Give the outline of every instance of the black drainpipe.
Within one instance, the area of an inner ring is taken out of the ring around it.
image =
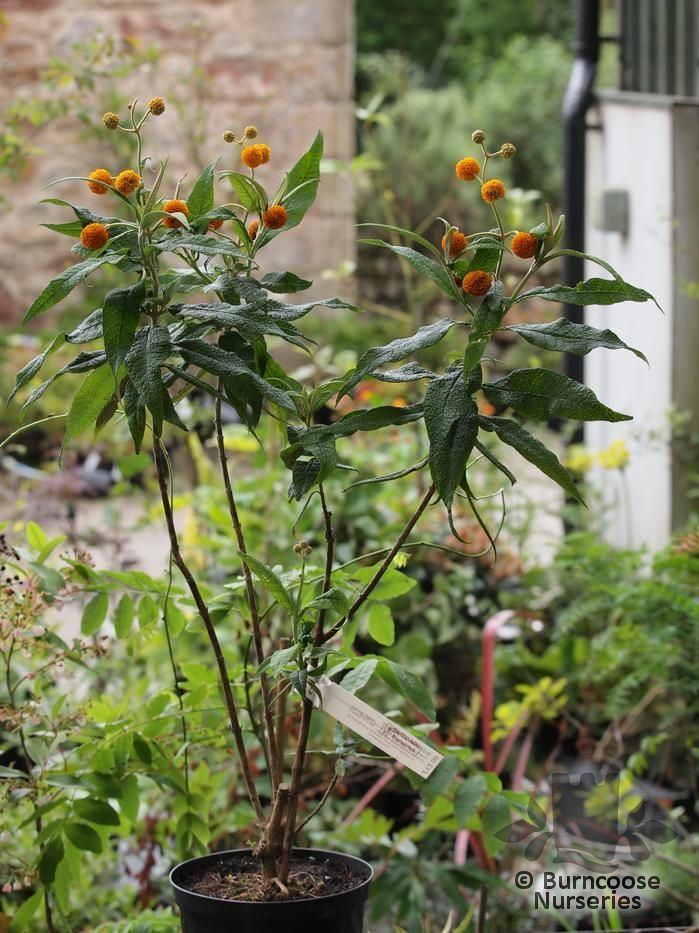
[[[566,247],[580,251],[585,250],[586,139],[586,116],[592,100],[600,48],[599,22],[600,16],[600,0],[575,0],[575,36],[573,48],[575,59],[563,102],[564,132],[564,210],[566,217]],[[565,256],[562,276],[566,285],[573,286],[584,278],[584,261],[574,256]],[[564,359],[564,373],[579,382],[583,382],[584,372],[583,357],[566,355]],[[575,323],[583,323],[583,308],[573,305],[564,305],[564,313],[568,320]],[[573,438],[574,443],[580,443],[584,437],[582,426]]]

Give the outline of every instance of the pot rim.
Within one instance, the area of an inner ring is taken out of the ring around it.
[[[368,874],[366,878],[358,884],[348,889],[317,897],[296,898],[291,901],[256,901],[215,897],[197,892],[182,886],[175,881],[173,877],[175,873],[186,866],[209,859],[213,859],[228,855],[241,854],[250,854],[250,850],[243,848],[225,850],[218,852],[212,852],[186,860],[174,866],[168,876],[170,883],[175,890],[191,897],[219,904],[238,904],[253,907],[258,906],[268,908],[284,908],[292,904],[297,905],[321,902],[356,892],[360,889],[369,886],[373,880],[375,872],[371,864],[360,857],[346,853],[323,849],[300,847],[294,847],[293,853],[335,857],[352,860],[367,870]]]

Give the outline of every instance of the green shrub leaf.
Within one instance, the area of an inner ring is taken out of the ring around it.
[[[130,350],[140,318],[141,309],[145,296],[145,279],[132,286],[114,289],[107,294],[103,302],[102,317],[102,327],[106,357],[115,375]]]
[[[293,599],[286,589],[277,575],[271,569],[251,555],[239,552],[241,558],[283,609],[291,615],[295,615],[295,605]]]
[[[217,159],[208,164],[203,170],[195,183],[187,200],[187,205],[189,212],[189,221],[193,222],[214,209],[214,170],[218,161]]]
[[[114,808],[107,801],[98,800],[94,798],[87,797],[76,800],[74,804],[74,809],[77,815],[83,819],[99,825],[118,826],[120,822],[119,816]]]
[[[582,356],[596,348],[619,349],[627,349],[645,362],[648,362],[644,354],[640,351],[628,345],[609,329],[600,330],[585,324],[569,322],[565,317],[546,324],[534,324],[512,325],[508,329],[517,333],[530,343],[540,348]]]
[[[444,264],[426,256],[409,247],[394,245],[378,239],[364,239],[359,242],[371,245],[379,246],[387,248],[400,257],[404,259],[422,276],[432,281],[448,296],[462,304],[464,303],[464,295],[457,287],[449,271]]]
[[[108,366],[103,364],[88,376],[75,394],[67,419],[63,445],[67,446],[75,437],[91,426],[96,426],[101,413],[114,394],[114,375]]]
[[[378,368],[384,365],[402,360],[419,350],[433,346],[441,341],[456,322],[448,319],[442,319],[432,324],[422,327],[411,337],[397,339],[384,346],[370,348],[359,359],[355,368],[348,376],[338,392],[338,400],[348,393],[368,375],[375,373]]]
[[[447,507],[451,507],[455,491],[462,481],[468,460],[476,440],[478,429],[478,411],[476,403],[470,395],[460,372],[450,373],[429,383],[425,396],[425,423],[430,444],[429,466],[437,491]]]
[[[478,421],[485,430],[494,431],[503,442],[514,449],[522,456],[555,482],[572,498],[583,503],[582,497],[576,486],[574,477],[560,462],[555,454],[517,422],[511,419],[495,417],[488,418],[481,416]],[[506,469],[500,463],[495,463],[504,473]]]
[[[78,848],[84,851],[90,851],[96,853],[100,853],[103,848],[101,839],[97,832],[90,826],[84,823],[74,822],[70,822],[65,825],[65,834],[72,843]]]
[[[109,604],[108,594],[104,593],[98,593],[86,605],[83,612],[81,622],[81,631],[83,635],[90,636],[96,633],[105,621]]]
[[[616,412],[599,401],[591,389],[556,371],[541,368],[515,370],[495,383],[483,383],[483,392],[490,402],[497,406],[509,407],[521,414],[536,420],[545,421],[553,417],[558,417],[584,421],[604,421],[613,422],[630,420],[631,416]]]
[[[528,298],[536,297],[549,301],[583,306],[594,305],[610,305],[627,301],[642,302],[655,300],[649,292],[618,279],[609,280],[605,279],[594,278],[578,283],[574,288],[563,285],[556,285],[548,287],[540,286],[527,291],[516,298],[515,303],[520,302]]]
[[[459,827],[464,828],[470,819],[476,814],[480,805],[488,790],[487,784],[483,775],[476,774],[467,778],[459,784],[455,795],[454,804],[455,817]]]
[[[104,264],[110,262],[114,263],[119,261],[117,257],[105,255],[88,259],[66,269],[49,283],[31,305],[24,316],[23,323],[27,323],[35,317],[52,307],[64,298],[90,275]]]
[[[374,603],[370,605],[368,615],[368,628],[369,634],[373,640],[382,645],[387,647],[393,645],[395,641],[395,625],[392,614],[388,606],[381,603]]]

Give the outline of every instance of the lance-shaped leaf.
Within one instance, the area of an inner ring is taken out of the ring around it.
[[[504,418],[479,416],[479,424],[487,431],[494,431],[502,442],[515,449],[519,454],[553,480],[572,498],[584,504],[582,497],[575,483],[573,475],[561,464],[556,455],[515,420]]]
[[[556,285],[548,287],[541,286],[531,289],[517,297],[514,302],[518,303],[528,298],[535,297],[549,301],[583,306],[594,305],[610,305],[630,301],[636,302],[655,301],[652,295],[645,290],[632,285],[620,279],[608,279],[592,278],[578,283],[574,288],[563,285]]]
[[[511,299],[504,296],[504,288],[502,282],[496,282],[489,293],[484,298],[474,315],[471,330],[471,336],[477,339],[488,337],[498,330],[505,315],[512,304]]]
[[[122,400],[129,430],[133,440],[136,453],[139,453],[142,445],[146,424],[146,419],[145,406],[136,387],[133,382],[129,379],[126,384]]]
[[[131,347],[140,318],[141,309],[145,296],[145,279],[129,287],[114,289],[105,296],[102,312],[102,327],[106,357],[115,375]]]
[[[487,399],[496,406],[509,407],[527,417],[542,421],[555,417],[567,418],[582,421],[607,421],[612,422],[631,420],[631,416],[616,412],[599,401],[592,390],[560,373],[552,370],[538,368],[515,370],[495,383],[483,383],[483,391]]]
[[[265,289],[274,293],[289,294],[306,290],[312,286],[312,281],[304,279],[289,271],[268,273],[263,276],[260,281],[260,285]]]
[[[38,355],[31,360],[16,374],[15,383],[7,399],[8,405],[20,389],[21,389],[39,372],[45,361],[53,352],[65,342],[65,336],[62,334],[58,334],[42,353]]]
[[[84,281],[95,271],[106,263],[117,263],[119,258],[112,255],[103,255],[82,262],[67,268],[49,283],[31,305],[24,316],[23,323],[26,323],[55,305],[68,295],[72,290]]]
[[[437,378],[437,374],[423,367],[419,364],[415,362],[411,362],[395,369],[379,372],[374,372],[371,378],[388,383],[400,383],[418,381],[424,379],[432,379]]]
[[[239,555],[252,572],[259,580],[266,590],[270,593],[283,609],[284,609],[291,615],[295,614],[295,606],[293,598],[286,589],[278,576],[269,567],[250,555],[239,551]]]
[[[389,249],[397,255],[407,261],[419,274],[435,283],[448,296],[462,304],[464,303],[464,295],[456,286],[450,272],[442,262],[426,256],[409,247],[394,245],[378,239],[364,239],[359,241],[369,245],[380,246]]]
[[[645,362],[648,362],[644,354],[640,351],[628,345],[609,329],[600,330],[585,324],[571,322],[564,317],[553,322],[545,324],[512,325],[508,328],[517,333],[530,343],[540,348],[582,356],[596,348],[619,349],[627,349]]]
[[[253,179],[241,173],[235,172],[223,172],[222,177],[228,178],[239,204],[245,211],[260,214],[267,208],[267,196],[263,187]]]
[[[307,152],[303,154],[292,168],[285,179],[281,201],[287,211],[287,219],[283,229],[286,231],[298,225],[315,200],[320,180],[320,164],[323,153],[324,143],[322,133],[318,132],[313,142]],[[261,242],[267,242],[280,232],[264,228],[260,236]]]
[[[166,405],[165,396],[167,392],[163,384],[161,368],[173,351],[168,328],[156,325],[150,325],[137,331],[134,340],[125,360],[126,369],[142,400],[152,413],[156,427],[161,423],[166,413]]]
[[[288,411],[295,412],[296,408],[290,396],[284,391],[273,386],[247,365],[243,359],[235,353],[207,343],[200,339],[184,339],[177,342],[176,347],[182,355],[186,362],[199,367],[209,374],[225,378],[240,376],[246,376],[256,385],[264,397]]]
[[[430,442],[429,464],[435,487],[447,507],[451,507],[455,491],[462,481],[468,460],[476,440],[478,429],[478,412],[476,403],[470,395],[459,372],[450,373],[430,383],[425,394],[424,409],[425,424]]]
[[[198,218],[213,210],[214,206],[214,170],[218,160],[215,160],[207,165],[203,170],[194,185],[187,201],[190,223],[196,222]]]
[[[102,365],[88,376],[75,394],[67,419],[63,444],[65,446],[83,431],[92,426],[96,426],[99,416],[113,395],[114,391],[114,376],[107,365]]]
[[[292,344],[305,349],[313,341],[287,321],[275,321],[252,305],[232,305],[225,303],[208,304],[207,303],[177,306],[177,313],[183,317],[210,323],[218,329],[228,328],[237,330],[250,344],[257,338],[267,335],[277,336]]]
[[[179,249],[185,249],[201,255],[210,256],[228,256],[233,258],[248,259],[247,255],[227,240],[210,235],[193,233],[185,230],[173,230],[152,243],[153,248],[160,252],[173,252]]]
[[[47,380],[31,392],[21,409],[23,411],[43,396],[52,383],[61,376],[65,374],[81,373],[88,372],[97,368],[105,362],[106,357],[103,351],[91,351],[81,353],[72,361],[55,373]]]
[[[456,322],[448,319],[442,319],[419,329],[412,337],[397,339],[384,346],[370,348],[360,357],[354,370],[349,374],[338,393],[338,400],[348,393],[369,374],[373,375],[381,366],[402,360],[419,350],[433,346],[439,342]]]

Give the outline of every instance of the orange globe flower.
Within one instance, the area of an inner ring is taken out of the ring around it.
[[[208,229],[212,230],[216,230],[220,229],[223,224],[223,219],[216,218],[211,220],[208,225]]]
[[[114,183],[111,174],[107,169],[99,168],[90,173],[89,178],[94,180],[88,182],[88,186],[91,192],[99,196],[106,194],[109,189],[105,186],[110,186]]]
[[[511,244],[512,252],[518,257],[522,259],[530,259],[535,256],[538,244],[537,239],[529,232],[519,231],[513,238]]]
[[[139,189],[142,183],[141,176],[133,170],[128,169],[119,173],[114,182],[114,186],[118,192],[127,197]]]
[[[462,287],[465,292],[474,296],[481,296],[486,294],[490,289],[492,282],[492,275],[484,270],[475,270],[466,274],[463,280]]]
[[[450,252],[450,256],[454,257],[460,254],[468,246],[468,239],[461,231],[455,230],[451,234]],[[446,234],[442,237],[441,245],[443,250],[446,250],[446,245],[447,239]]]
[[[241,152],[241,160],[248,168],[253,169],[264,163],[264,155],[259,144],[255,144],[243,148]]]
[[[161,209],[168,214],[180,213],[189,218],[189,211],[185,201],[178,199],[167,200]],[[163,226],[173,229],[178,228],[183,226],[182,222],[177,218],[173,217],[166,217],[162,219]]]
[[[480,171],[480,166],[478,161],[471,157],[466,157],[458,162],[455,167],[455,171],[458,178],[464,181],[472,181],[477,177]]]
[[[493,179],[484,183],[481,188],[481,195],[484,201],[491,203],[505,197],[506,190],[503,182],[499,179]]]
[[[261,164],[265,164],[268,163],[271,157],[271,149],[267,144],[261,143],[256,145],[261,157]]]
[[[103,247],[107,242],[109,238],[109,232],[103,223],[95,222],[87,225],[83,228],[80,237],[82,245],[87,249],[92,250],[97,250]]]
[[[153,116],[158,116],[163,114],[166,107],[165,102],[162,97],[155,97],[150,100],[148,105],[148,109]]]
[[[253,240],[255,239],[258,233],[259,227],[259,223],[257,220],[253,220],[248,227],[247,232],[250,239]]]
[[[285,207],[279,203],[271,206],[262,214],[262,221],[265,227],[274,230],[282,228],[285,224],[287,220],[287,212]]]

